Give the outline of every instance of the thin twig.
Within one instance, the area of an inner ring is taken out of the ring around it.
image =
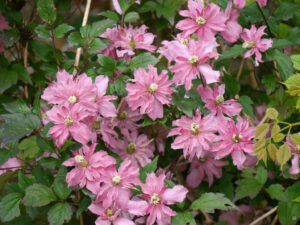
[[[80,225],[84,225],[84,223],[82,214],[81,212],[79,216],[80,224]],[[78,201],[80,201],[80,192],[78,189],[76,192]]]
[[[248,225],[254,225],[260,222],[267,217],[275,212],[278,208],[278,206],[275,207],[267,212],[267,213],[264,214],[260,217]]]
[[[275,225],[277,223],[278,219],[278,215],[277,213],[273,220],[271,224],[271,225]]]
[[[27,72],[28,62],[28,40],[25,45],[23,59],[24,67],[26,72]],[[24,90],[25,98],[28,99],[29,97],[28,90],[28,86],[26,81],[25,83]]]
[[[90,9],[91,3],[92,0],[87,0],[86,8],[85,9],[84,16],[82,24],[82,27],[84,27],[87,23],[89,13]],[[75,61],[74,66],[73,75],[75,76],[77,73],[77,68],[79,65],[80,57],[82,48],[80,47],[81,48],[77,48],[76,53]]]
[[[257,1],[256,4],[263,18],[265,23],[266,23],[267,28],[270,35],[272,38],[274,36],[273,33],[272,33],[269,25],[263,11],[262,10],[259,4],[258,3]]]
[[[242,72],[245,64],[246,59],[243,57],[240,68],[239,69],[237,76],[237,81],[239,81],[241,77]]]

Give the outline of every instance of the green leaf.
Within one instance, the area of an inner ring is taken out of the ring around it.
[[[54,190],[58,197],[63,200],[67,199],[67,198],[72,191],[72,189],[68,187],[67,182],[66,184],[66,179],[67,169],[65,167],[61,167],[58,172],[55,179],[53,184],[54,186]]]
[[[45,38],[49,38],[51,37],[49,29],[43,25],[42,26],[41,24],[37,26],[34,31],[35,31],[35,32],[39,37],[43,38],[47,39]]]
[[[239,94],[240,90],[240,85],[238,81],[232,76],[230,76],[226,74],[225,73],[222,79],[222,80],[225,84],[226,88],[230,94],[234,95]]]
[[[129,22],[133,22],[139,19],[139,14],[135,12],[129,12],[129,13],[125,15],[124,22],[128,23]]]
[[[193,99],[189,98],[187,99],[180,96],[179,95],[178,93],[174,93],[172,96],[173,101],[174,105],[176,105],[180,111],[181,111],[190,117],[194,116],[193,115],[193,110],[197,108],[199,106],[198,102]]]
[[[30,76],[26,70],[25,69],[23,65],[19,64],[15,64],[12,66],[12,70],[16,72],[17,72],[18,76],[18,78],[25,82],[27,82],[32,85],[32,82]]]
[[[300,73],[296,73],[298,74],[295,74],[287,79],[283,84],[286,85],[287,89],[288,89],[287,92],[292,96],[296,96],[300,94]]]
[[[248,96],[240,96],[238,100],[238,101],[243,107],[242,112],[243,112],[248,115],[252,117],[253,119],[254,115],[252,106],[253,102],[252,99]]]
[[[112,76],[114,72],[116,65],[114,60],[110,57],[105,55],[99,54],[98,55],[99,63],[102,67],[101,70],[101,74],[109,76]]]
[[[275,76],[271,74],[267,74],[263,76],[262,81],[262,82],[264,85],[265,86],[267,95],[271,94],[275,89],[276,87],[277,80],[276,76]]]
[[[88,210],[88,208],[91,203],[91,199],[87,197],[84,197],[80,202],[79,206],[76,212],[76,218],[78,219],[81,213]]]
[[[274,13],[274,18],[279,21],[284,20],[288,20],[292,18],[293,16],[294,11],[300,8],[300,4],[293,3],[291,2],[287,2],[283,1],[276,9]]]
[[[150,64],[155,65],[159,60],[154,56],[147,52],[146,53],[142,53],[138,55],[131,59],[130,63],[129,64],[129,68],[131,69],[143,67],[144,68],[148,68],[149,63]]]
[[[55,61],[54,56],[54,51],[52,47],[45,42],[35,40],[31,40],[30,43],[30,45],[34,52],[40,59],[41,60],[47,62],[51,62]]]
[[[90,42],[88,46],[89,48],[89,52],[91,53],[95,53],[93,54],[97,53],[98,50],[102,50],[107,48],[107,45],[99,38],[95,38],[91,43]]]
[[[300,70],[300,55],[299,54],[297,55],[293,55],[292,54],[291,59],[293,63],[293,65],[296,70]]]
[[[106,11],[102,12],[98,15],[101,15],[110,19],[117,21],[119,20],[119,15],[116,13],[112,11]]]
[[[258,160],[263,160],[266,166],[267,164],[267,152],[265,146],[266,148],[266,140],[264,139],[260,139],[262,140],[257,141],[254,146],[254,152],[257,156]]]
[[[88,36],[91,38],[97,37],[104,33],[105,32],[107,28],[113,27],[116,23],[116,21],[111,19],[104,19],[106,20],[101,20],[93,23],[91,27],[91,29]]]
[[[5,48],[7,48],[11,47],[16,43],[19,41],[20,37],[20,33],[18,29],[16,28],[11,28],[10,30],[6,30],[2,31],[1,35],[2,37],[2,41]]]
[[[146,167],[140,168],[139,173],[139,177],[142,182],[145,183],[147,175],[148,174],[154,172],[155,172],[155,171],[157,167],[158,156],[156,156],[153,161],[145,166]]]
[[[225,210],[232,209],[238,210],[238,209],[228,198],[224,197],[224,194],[220,193],[204,193],[203,195],[192,203],[190,207],[192,209],[204,211],[204,212],[213,213],[215,209]]]
[[[37,8],[39,15],[42,20],[50,25],[53,25],[56,19],[56,16],[57,14],[55,6],[53,0],[38,0],[37,4]]]
[[[268,123],[264,124],[262,124],[256,127],[255,132],[255,139],[260,139],[265,138],[266,135],[269,131],[270,124]]]
[[[74,29],[75,28],[67,24],[61,24],[55,28],[54,31],[54,37],[56,38],[60,38],[64,37],[65,34],[70,31]]]
[[[118,0],[120,7],[123,13],[124,14],[131,5],[134,4],[134,0]]]
[[[73,32],[69,35],[67,39],[69,44],[70,44],[71,47],[81,46],[85,45],[86,41],[83,37],[82,39],[81,33],[77,31],[75,31]]]
[[[278,184],[274,184],[270,185],[267,189],[266,187],[266,190],[271,197],[272,199],[276,199],[280,201],[287,201],[287,198],[285,193],[284,192],[284,187],[283,189],[282,185]]]
[[[22,159],[26,159],[28,158],[32,159],[39,151],[40,150],[37,144],[36,140],[36,136],[32,136],[22,140],[22,141],[18,146],[19,149],[23,151],[20,155]]]
[[[16,176],[17,172],[18,171],[13,171],[15,172],[7,172],[1,175],[0,176],[0,190],[2,190],[3,186],[12,178],[15,176]]]
[[[300,135],[298,132],[297,134],[293,134],[291,135],[291,139],[296,145],[300,145]]]
[[[277,49],[283,49],[294,45],[294,43],[286,39],[273,39],[273,41],[272,48]]]
[[[72,211],[70,205],[66,203],[56,203],[56,204],[52,206],[48,212],[48,220],[50,225],[61,225],[65,223],[65,222],[69,222],[72,216]]]
[[[45,169],[41,167],[37,167],[32,170],[32,174],[35,178],[38,184],[39,183],[44,184],[44,185],[49,186],[53,184],[54,178],[50,170],[45,168]]]
[[[218,60],[221,60],[229,58],[236,58],[238,56],[242,53],[246,51],[248,49],[243,48],[241,44],[239,45],[235,45],[229,49],[224,52],[223,53],[219,58]]]
[[[192,225],[196,225],[196,223],[195,219],[194,219],[192,214],[189,212],[179,212],[181,213],[177,213],[177,215],[173,217],[172,218],[172,225],[185,225],[187,224]]]
[[[143,122],[142,127],[144,127],[157,124],[157,123],[164,124],[167,122],[168,117],[166,116],[162,117],[164,118],[154,120],[154,121],[149,117],[147,115],[143,115]]]
[[[18,99],[17,101],[7,103],[3,103],[4,108],[9,112],[12,113],[25,113],[23,114],[31,113],[31,111],[27,105],[23,100]]]
[[[3,222],[5,222],[10,221],[16,217],[20,216],[20,210],[19,205],[23,195],[22,193],[13,193],[6,195],[2,200],[0,204],[0,217]]]
[[[293,67],[291,59],[286,55],[281,52],[277,49],[272,49],[268,51],[267,52],[267,56],[271,59],[275,61],[279,72],[281,77],[283,80],[287,80],[293,73]]]
[[[2,166],[10,157],[10,151],[5,149],[1,149],[0,152],[0,166]]]
[[[299,219],[300,217],[299,210],[300,212],[300,205],[299,203],[295,203],[279,202],[278,207],[278,217],[281,225],[295,225]]]
[[[38,207],[47,205],[52,202],[57,200],[57,199],[52,190],[48,187],[42,184],[34,184],[26,188],[24,200],[23,200],[25,205],[29,206]]]
[[[280,147],[276,154],[277,161],[280,165],[281,166],[281,170],[282,170],[284,165],[286,164],[291,157],[291,151],[289,146],[286,143],[281,146]]]
[[[55,158],[51,157],[44,157],[38,161],[38,164],[43,167],[51,169],[55,169],[55,168],[60,166],[61,165],[59,161]]]
[[[0,72],[0,94],[2,94],[5,90],[9,88],[14,84],[16,84],[18,78],[18,74],[14,71],[9,71],[5,69],[1,69]]]
[[[23,191],[25,191],[26,188],[31,185],[35,183],[35,181],[34,177],[32,177],[30,178],[25,175],[22,174],[21,171],[19,171],[18,176],[18,184],[19,188]]]
[[[274,108],[268,108],[266,112],[266,114],[270,119],[275,120],[277,119],[278,115],[279,115],[277,110]]]

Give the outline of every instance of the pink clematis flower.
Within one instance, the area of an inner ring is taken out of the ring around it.
[[[222,114],[225,114],[231,117],[239,114],[242,109],[242,105],[240,105],[237,101],[233,99],[224,101],[224,97],[223,96],[225,92],[225,86],[226,85],[222,84],[219,86],[215,85],[213,91],[209,86],[203,87],[201,84],[197,89],[202,99],[206,104],[205,106],[211,113],[211,115],[221,117],[225,116]]]
[[[211,152],[206,152],[202,158],[198,159],[194,158],[192,162],[190,167],[190,171],[187,177],[187,183],[190,187],[195,188],[203,181],[201,180],[207,180],[209,184],[209,186],[211,186],[213,182],[213,177],[220,178],[222,177],[222,167],[229,164],[228,163],[228,162],[216,160],[215,155]]]
[[[256,0],[256,1],[262,9],[264,7],[267,5],[267,0]]]
[[[132,184],[136,185],[140,185],[141,183],[139,179],[139,167],[134,165],[128,160],[124,160],[117,171],[115,166],[106,168],[101,171],[100,183],[101,185],[95,193],[97,195],[96,200],[98,202],[102,202],[103,206],[106,208],[113,204],[113,202],[117,202],[118,205],[123,203],[118,201],[124,201],[124,196],[130,196],[130,188],[133,188]]]
[[[213,70],[211,66],[206,62],[210,59],[215,57],[219,55],[214,49],[218,44],[215,42],[211,42],[195,41],[191,39],[187,45],[176,46],[178,48],[173,50],[181,53],[180,56],[177,56],[175,61],[176,63],[171,69],[172,72],[175,72],[173,79],[174,83],[178,86],[184,84],[186,90],[190,90],[192,85],[192,81],[198,73],[201,73],[205,78],[207,84],[218,82],[220,76],[220,72]]]
[[[239,19],[240,14],[238,10],[232,9],[232,3],[230,0],[225,11],[225,15],[227,18],[225,25],[226,23],[226,30],[222,31],[221,34],[224,39],[230,43],[235,43],[239,38],[242,31],[242,27],[241,26],[238,22],[238,17]]]
[[[13,171],[15,171],[21,168],[22,166],[22,161],[20,161],[15,157],[11,157],[13,158],[10,158],[4,163],[0,166],[0,175],[1,175],[8,172]],[[3,151],[5,150],[0,150]]]
[[[81,121],[89,115],[88,112],[83,110],[83,108],[78,104],[68,106],[63,105],[61,106],[54,106],[51,110],[47,112],[48,120],[55,125],[49,129],[48,134],[52,134],[52,138],[55,140],[55,144],[59,147],[62,147],[65,142],[69,136],[71,134],[74,139],[82,144],[86,144],[91,138],[91,130],[87,126],[87,125]]]
[[[144,68],[140,68],[134,71],[134,79],[129,80],[136,83],[133,84],[128,83],[126,89],[128,92],[128,96],[125,98],[128,104],[133,111],[140,107],[140,114],[146,114],[153,120],[159,118],[163,118],[163,105],[171,103],[171,98],[168,97],[174,92],[174,89],[169,86],[173,83],[168,78],[167,71],[163,70],[159,76],[157,73],[157,69],[151,65],[148,66],[149,71],[147,72]]]
[[[253,139],[255,135],[255,127],[249,127],[249,123],[248,120],[241,118],[243,117],[238,117],[237,124],[232,120],[224,120],[224,122],[219,124],[219,130],[221,142],[214,146],[213,152],[216,152],[216,158],[219,159],[223,158],[231,154],[233,160],[233,164],[237,166],[239,170],[244,169],[243,165],[246,161],[246,157],[244,153],[252,155],[253,149],[253,143],[251,139]]]
[[[192,119],[187,116],[182,116],[180,119],[173,121],[173,127],[177,125],[177,128],[173,128],[168,136],[180,135],[175,138],[175,139],[171,146],[172,149],[183,149],[183,153],[185,158],[192,160],[195,156],[198,158],[203,157],[206,151],[212,149],[212,143],[218,139],[218,135],[215,135],[216,130],[216,126],[214,126],[213,119],[211,116],[206,116],[201,119],[201,112],[197,111],[195,117],[194,115]]]
[[[97,182],[99,182],[101,176],[100,172],[108,167],[116,164],[116,160],[112,157],[108,155],[105,151],[101,151],[95,152],[96,144],[92,144],[90,147],[85,145],[79,149],[79,153],[74,150],[73,155],[75,156],[65,161],[62,165],[69,167],[76,167],[68,173],[66,177],[66,181],[69,186],[74,186],[79,185],[81,189],[85,186],[92,191],[97,188]]]
[[[5,18],[6,17],[3,17],[0,13],[0,31],[1,31],[7,28],[9,24],[8,23]]]
[[[73,75],[69,74],[64,70],[57,73],[57,82],[53,82],[49,87],[45,89],[43,94],[41,98],[51,104],[59,104],[74,105],[78,103],[91,112],[97,112],[97,105],[95,102],[97,95],[97,87],[93,84],[92,79],[85,74],[82,74],[77,77],[75,81],[73,79]]]
[[[241,9],[245,7],[246,3],[248,0],[233,0],[234,4],[235,7],[239,9]],[[256,1],[259,5],[261,7],[265,7],[267,4],[267,0],[256,0]]]
[[[143,197],[149,201],[148,207],[145,214],[150,214],[147,220],[147,225],[153,225],[156,221],[158,225],[171,224],[171,217],[176,215],[176,212],[172,210],[168,207],[166,205],[174,204],[176,202],[182,202],[185,198],[188,191],[186,188],[181,185],[177,185],[170,189],[166,188],[164,183],[165,177],[164,173],[158,177],[153,173],[147,175],[146,184],[141,184],[142,189],[143,193]]]
[[[117,148],[117,152],[115,153],[119,154],[122,160],[126,160],[126,159],[130,160],[133,164],[143,167],[147,164],[151,162],[151,158],[153,158],[153,153],[155,149],[155,147],[151,140],[149,140],[145,134],[138,135],[138,134],[137,130],[133,130],[130,132],[126,130],[124,130],[123,135],[124,135],[124,139],[117,142],[118,143],[116,147]]]
[[[188,17],[189,18],[178,22],[176,28],[183,31],[184,35],[187,37],[192,34],[196,33],[199,39],[205,41],[211,41],[215,39],[215,33],[226,30],[226,26],[225,24],[226,18],[224,14],[217,5],[209,2],[205,8],[202,0],[188,0],[188,10],[179,11],[179,14],[184,17]]]
[[[243,48],[251,49],[245,53],[244,56],[246,58],[250,57],[250,56],[255,54],[255,61],[256,66],[258,66],[258,62],[263,62],[261,52],[265,52],[267,49],[271,48],[273,43],[271,39],[267,39],[261,38],[265,33],[264,32],[266,26],[262,26],[258,29],[256,29],[255,25],[252,25],[250,30],[248,29],[244,29],[244,34],[243,32],[241,36],[244,41],[243,46]]]
[[[101,35],[100,36],[101,38],[105,38],[111,41],[112,43],[107,44],[107,48],[103,50],[98,50],[98,53],[109,56],[114,59],[118,59],[116,52],[115,46],[114,43],[120,39],[120,31],[118,27],[117,26],[112,28],[107,28],[105,32]]]
[[[292,174],[298,174],[300,171],[299,165],[300,151],[300,145],[293,142],[289,136],[287,138],[287,143],[291,150],[291,154],[293,155],[292,163],[292,167],[289,169],[289,173]]]

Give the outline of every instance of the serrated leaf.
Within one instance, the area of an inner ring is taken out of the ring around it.
[[[238,100],[238,101],[243,107],[242,112],[243,112],[252,117],[253,119],[254,115],[252,106],[253,102],[252,99],[248,96],[240,96]]]
[[[72,211],[70,205],[66,203],[56,203],[56,204],[52,206],[48,212],[48,220],[50,225],[61,225],[65,223],[65,222],[69,222],[72,216]]]
[[[280,20],[288,20],[293,17],[293,12],[298,9],[300,8],[300,4],[293,3],[291,2],[287,2],[283,1],[276,9],[274,12],[274,18],[279,21]]]
[[[192,209],[199,210],[210,213],[213,213],[215,209],[225,210],[232,209],[238,210],[238,209],[228,198],[224,197],[224,194],[220,193],[204,193],[203,195],[192,203],[190,207]]]
[[[281,52],[277,49],[272,49],[267,51],[267,54],[270,59],[275,60],[275,61],[281,77],[283,80],[287,80],[293,73],[293,67],[291,59],[286,55]]]
[[[105,55],[99,54],[98,55],[99,63],[102,67],[101,70],[101,74],[107,75],[108,76],[112,76],[115,70],[116,66],[116,64],[114,60],[110,57]]]
[[[153,64],[155,64],[159,61],[156,57],[151,54],[147,52],[146,53],[142,53],[138,55],[131,59],[130,63],[129,64],[129,68],[131,69],[143,67],[141,68],[147,68],[149,64],[155,65]]]
[[[110,11],[103,11],[105,12],[100,12],[102,13],[98,14],[108,18],[118,21],[119,19],[119,15],[117,13]]]
[[[56,19],[56,9],[53,0],[38,0],[37,3],[37,8],[39,15],[42,20],[50,25],[53,25]]]
[[[263,139],[259,140],[259,141],[255,143],[254,148],[254,152],[257,156],[258,160],[263,160],[266,166],[267,164],[267,152],[265,147],[266,145],[266,140],[264,139]]]
[[[300,55],[293,55],[292,54],[291,59],[293,63],[293,65],[296,70],[300,70]]]
[[[5,90],[9,88],[14,84],[16,84],[18,78],[18,74],[14,71],[9,71],[5,69],[1,69],[0,72],[0,94],[2,94]]]
[[[274,136],[280,132],[280,128],[278,124],[274,124],[276,125],[273,125],[271,132],[271,136]]]
[[[29,206],[38,207],[47,205],[52,202],[57,200],[57,199],[52,190],[48,187],[42,184],[34,184],[28,187],[27,187],[25,191],[24,204]]]
[[[126,14],[124,20],[124,22],[127,22],[125,23],[129,22],[133,22],[139,19],[139,14],[135,12],[130,12]]]
[[[125,13],[129,7],[133,4],[134,4],[134,0],[117,0],[119,3],[121,9],[123,13]]]
[[[22,113],[26,114],[27,113],[31,113],[31,111],[27,105],[24,101],[19,99],[19,100],[12,102],[7,103],[3,103],[4,108],[9,112],[12,113]]]
[[[283,189],[282,185],[278,184],[274,184],[270,185],[267,189],[266,187],[266,190],[271,197],[271,198],[276,199],[280,201],[288,201],[285,193],[284,192],[284,187]]]
[[[223,53],[218,60],[221,60],[229,58],[235,58],[241,54],[242,53],[246,51],[248,49],[243,48],[241,44],[237,45],[235,45],[229,49],[224,52]]]
[[[280,164],[281,168],[282,171],[283,167],[291,157],[291,152],[289,147],[286,143],[282,145],[277,152],[276,156],[277,162]]]
[[[39,151],[40,150],[37,144],[36,140],[36,136],[32,136],[22,140],[22,141],[18,146],[19,149],[22,150],[21,154],[21,158],[24,159],[31,158],[29,159],[34,158],[34,157]]]
[[[270,125],[269,123],[263,123],[265,124],[260,124],[260,125],[256,127],[255,132],[255,139],[260,139],[265,138],[266,135],[269,131]]]
[[[21,193],[12,193],[7,195],[1,200],[0,207],[0,217],[3,222],[5,222],[10,221],[16,217],[20,216],[20,210],[19,206],[20,202],[23,197],[23,194]]]
[[[279,202],[278,207],[278,217],[281,225],[295,225],[300,218],[300,214],[299,213],[300,209],[300,205],[299,203],[295,203]]]
[[[36,32],[38,36],[42,38],[50,38],[50,33],[49,29],[45,27],[46,26],[39,24],[41,25],[38,25],[35,29],[35,34]]]
[[[67,198],[72,191],[72,189],[68,187],[67,182],[66,184],[66,179],[67,169],[65,167],[61,167],[58,172],[55,179],[53,184],[54,186],[54,190],[58,197],[63,200],[67,199]]]
[[[10,153],[11,155],[10,151],[5,149],[1,149],[0,152],[0,166],[2,166],[10,157]]]
[[[91,203],[91,199],[87,197],[84,197],[80,202],[79,206],[76,212],[76,218],[78,219],[80,214],[85,211],[87,211],[89,206]]]
[[[193,216],[190,212],[179,212],[181,213],[177,213],[177,215],[173,217],[172,218],[172,225],[185,225],[187,224],[192,225],[196,225],[196,222]]]
[[[273,137],[273,141],[277,143],[277,142],[281,142],[285,137],[285,135],[281,133],[278,134],[277,134]]]
[[[157,156],[152,160],[153,161],[145,166],[146,167],[140,168],[139,173],[139,177],[142,182],[145,183],[147,175],[148,174],[154,172],[155,172],[155,171],[157,167],[158,156]]]
[[[269,118],[273,120],[276,120],[278,116],[279,115],[277,110],[274,108],[268,108],[266,112],[266,114],[268,117]]]
[[[33,177],[30,178],[25,175],[20,172],[22,171],[19,171],[18,176],[18,184],[19,188],[23,191],[25,191],[26,188],[31,185],[34,184],[35,180]]]
[[[1,34],[3,44],[5,48],[9,48],[13,46],[13,45],[19,41],[20,37],[20,33],[18,29],[16,28],[10,28],[12,29],[2,31]]]
[[[300,134],[296,133],[298,134],[293,134],[291,135],[291,139],[296,145],[300,145]]]
[[[274,144],[270,143],[272,144],[269,144],[267,150],[268,148],[268,152],[270,157],[273,161],[276,161],[277,148]]]
[[[287,79],[283,84],[286,85],[286,86],[288,90],[287,92],[292,96],[296,96],[300,94],[300,73],[296,74],[295,74]]]
[[[71,47],[79,46],[83,46],[86,42],[86,39],[82,38],[81,34],[79,33],[81,32],[75,31],[73,32],[69,35],[67,39],[69,44],[71,45]]]
[[[75,28],[67,24],[61,24],[55,28],[54,31],[54,37],[56,38],[60,38],[64,37],[65,34],[70,31],[74,29]]]
[[[103,49],[107,48],[107,46],[101,39],[97,38],[96,38],[88,45],[89,49],[89,52],[94,53],[95,53],[99,50],[103,50]]]

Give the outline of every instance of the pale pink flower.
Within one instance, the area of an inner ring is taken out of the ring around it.
[[[243,164],[245,163],[246,159],[245,153],[252,155],[253,151],[253,144],[252,140],[255,135],[255,127],[249,127],[249,121],[238,116],[237,120],[237,124],[232,120],[224,120],[224,122],[219,124],[219,128],[220,138],[221,142],[214,146],[213,152],[216,152],[216,158],[219,159],[223,158],[231,154],[233,160],[233,164],[237,166],[239,170],[244,169]]]
[[[85,186],[92,191],[98,187],[94,187],[100,179],[101,175],[101,171],[108,167],[116,164],[116,160],[112,157],[108,155],[105,151],[101,151],[95,152],[96,143],[89,146],[84,145],[79,149],[79,153],[74,150],[73,155],[75,156],[65,161],[62,165],[69,167],[75,167],[68,173],[66,177],[66,181],[69,186],[74,186],[79,185],[81,189]]]
[[[146,114],[153,120],[159,118],[163,118],[163,105],[171,103],[171,98],[169,97],[175,90],[171,87],[172,81],[168,80],[168,75],[166,70],[162,70],[160,75],[157,74],[157,69],[149,64],[148,69],[149,69],[148,73],[144,68],[140,68],[134,71],[134,79],[129,80],[135,83],[128,83],[126,89],[128,91],[128,95],[125,99],[133,111],[140,107],[140,114]]]
[[[211,42],[195,41],[191,39],[187,45],[183,45],[177,46],[178,47],[172,51],[176,51],[180,52],[180,55],[176,57],[175,61],[176,63],[171,69],[172,72],[175,72],[173,79],[174,83],[178,86],[184,84],[186,90],[190,90],[192,85],[192,81],[198,73],[201,73],[205,78],[207,84],[218,82],[220,76],[220,72],[213,70],[211,66],[206,62],[210,59],[215,57],[219,55],[214,49],[219,45],[215,42]],[[175,45],[170,47],[176,47]]]
[[[117,112],[114,104],[111,102],[109,101],[114,100],[118,98],[115,96],[109,95],[105,96],[108,85],[109,80],[108,77],[107,77],[100,75],[101,76],[97,76],[95,80],[95,84],[98,90],[96,101],[96,102],[98,105],[98,113],[104,117],[115,117],[117,114]]]
[[[103,50],[98,50],[98,53],[109,56],[114,59],[118,59],[115,48],[114,43],[120,39],[120,30],[117,26],[112,28],[107,28],[105,32],[101,35],[100,36],[101,38],[105,38],[111,41],[112,43],[107,44],[107,48]]]
[[[239,9],[240,9],[244,8],[247,0],[233,0],[234,6]]]
[[[148,27],[144,25],[138,28],[133,28],[130,24],[129,27],[119,28],[120,36],[120,38],[114,42],[114,47],[117,48],[121,48],[119,49],[121,50],[117,49],[117,55],[118,57],[131,56],[135,55],[135,54],[134,50],[138,49],[142,49],[146,50],[150,52],[154,52],[156,48],[156,46],[152,45],[153,42],[155,37],[156,36],[151,33],[145,33],[148,28]]]
[[[1,31],[7,28],[9,24],[8,23],[5,18],[6,17],[3,17],[0,13],[0,31]]]
[[[300,145],[295,144],[291,139],[289,135],[287,138],[287,143],[290,148],[291,152],[291,153],[293,156],[292,162],[292,166],[289,170],[289,173],[292,174],[298,174],[300,171],[299,165],[300,151]]]
[[[124,136],[123,140],[121,140],[117,141],[117,152],[115,153],[119,154],[122,160],[128,159],[129,160],[134,164],[143,167],[147,164],[151,162],[151,158],[153,158],[153,153],[155,149],[155,147],[152,141],[148,139],[146,135],[144,134],[139,135],[137,131],[138,130],[133,130],[130,132],[126,130],[124,130],[123,135]]]
[[[93,84],[92,79],[85,74],[86,73],[79,75],[74,81],[72,75],[63,70],[63,71],[57,73],[57,82],[53,82],[50,86],[45,89],[43,95],[40,97],[45,100],[50,104],[59,104],[74,105],[78,103],[83,106],[87,110],[93,112],[97,112],[97,105],[95,102],[97,95],[97,87]]]
[[[256,0],[256,1],[262,9],[264,7],[267,5],[267,0]]]
[[[257,29],[256,29],[255,25],[252,25],[250,30],[246,29],[242,30],[244,31],[241,36],[244,41],[243,46],[243,48],[250,49],[250,50],[245,53],[243,57],[247,58],[255,54],[255,63],[257,67],[258,63],[259,62],[263,62],[261,52],[263,52],[267,51],[267,49],[271,48],[273,43],[271,39],[266,39],[261,37],[265,34],[264,31],[266,27],[267,26],[262,26]]]
[[[220,178],[222,177],[222,167],[229,164],[228,163],[228,162],[216,160],[215,155],[211,152],[205,152],[204,156],[199,159],[194,158],[192,162],[190,167],[190,171],[187,177],[187,183],[190,187],[195,188],[204,180],[208,181],[210,187],[213,183],[213,177]]]
[[[136,185],[140,185],[141,183],[139,179],[139,167],[134,165],[128,160],[124,160],[117,171],[115,166],[106,168],[103,170],[101,170],[100,185],[96,193],[97,194],[96,201],[98,202],[102,202],[103,206],[106,208],[113,204],[113,202],[117,202],[121,206],[122,202],[119,203],[120,199],[123,202],[122,195],[130,195],[130,188],[133,188],[132,184]]]
[[[68,107],[64,105],[60,106],[54,106],[51,110],[47,112],[48,120],[54,124],[54,126],[50,128],[48,134],[52,134],[52,137],[55,141],[55,143],[58,147],[62,147],[65,142],[70,134],[77,141],[85,145],[91,138],[91,130],[87,126],[87,125],[81,121],[89,115],[89,113],[83,110],[80,104],[76,104],[74,105],[69,105]]]
[[[173,127],[176,126],[178,127],[172,129],[168,136],[179,135],[175,139],[171,146],[172,149],[183,149],[183,153],[185,158],[189,158],[190,161],[195,157],[199,158],[204,156],[205,152],[212,149],[212,143],[218,139],[217,135],[215,135],[216,129],[218,129],[214,125],[213,120],[211,116],[206,116],[201,119],[201,112],[197,111],[195,116],[191,118],[187,116],[182,116],[180,119],[173,121]]]
[[[13,171],[17,171],[15,170],[21,169],[22,165],[22,161],[19,160],[15,157],[11,157],[13,158],[10,158],[4,163],[0,166],[0,175],[1,175],[8,172]],[[0,150],[3,151],[5,150]]]
[[[179,14],[184,17],[188,17],[189,18],[178,22],[176,28],[183,31],[184,35],[187,37],[192,34],[196,33],[198,38],[205,41],[210,41],[214,40],[216,32],[223,31],[227,28],[225,24],[226,18],[224,14],[216,4],[211,3],[207,3],[206,8],[202,0],[188,0],[188,10],[179,11]]]
[[[120,6],[119,1],[120,0],[112,0],[112,1],[114,7],[117,12],[117,13],[122,14],[123,14],[123,12]],[[140,4],[140,0],[136,0],[135,2],[139,4]]]
[[[165,177],[164,173],[158,177],[153,173],[147,175],[146,182],[145,184],[141,184],[142,190],[144,194],[142,196],[148,200],[149,204],[146,210],[146,214],[150,214],[147,220],[147,225],[153,225],[156,221],[158,225],[171,224],[171,217],[176,215],[176,212],[172,210],[168,207],[166,205],[174,204],[176,202],[182,202],[185,198],[188,191],[186,188],[181,185],[177,185],[170,189],[166,188],[164,183]]]
[[[242,109],[242,105],[240,105],[237,101],[233,99],[229,100],[224,100],[225,87],[224,83],[219,86],[215,85],[213,91],[209,86],[203,87],[201,84],[197,89],[204,103],[205,101],[205,106],[211,113],[211,115],[221,117],[225,114],[231,117],[239,114]]]
[[[232,1],[229,1],[229,2],[225,11],[225,15],[227,18],[226,23],[225,21],[226,27],[226,29],[225,30],[221,32],[222,37],[227,41],[230,43],[235,43],[239,38],[242,31],[242,27],[241,26],[238,22],[238,17],[239,19],[240,14],[238,10],[232,9]]]

